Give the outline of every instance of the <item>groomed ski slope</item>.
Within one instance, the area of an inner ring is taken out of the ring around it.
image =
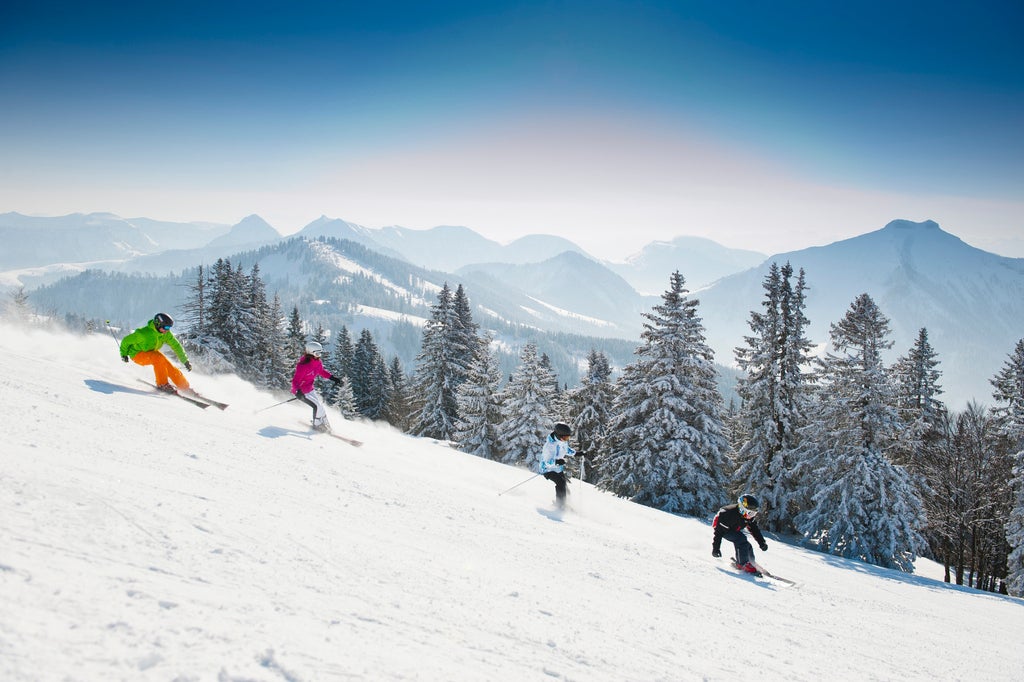
[[[228,411],[202,410],[180,400],[147,392],[137,380],[151,370],[121,363],[111,336],[29,331],[0,326],[0,399],[5,433],[0,451],[0,680],[51,680],[580,680],[1011,680],[1024,671],[1024,601],[974,591],[795,548],[769,537],[770,550],[757,556],[767,569],[801,583],[793,589],[741,576],[710,556],[709,522],[660,513],[573,483],[570,512],[551,519],[552,485],[539,477],[499,497],[531,472],[490,462],[380,426],[333,419],[335,430],[365,442],[361,448],[305,432],[306,409],[291,403],[253,414],[284,397],[260,392],[232,377],[189,374],[196,390],[232,404]]]

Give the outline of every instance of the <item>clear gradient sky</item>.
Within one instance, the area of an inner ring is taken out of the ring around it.
[[[445,2],[206,2],[5,2],[0,10],[0,210],[40,215],[107,211],[126,217],[233,223],[255,212],[283,233],[292,233],[323,214],[373,227],[464,225],[501,242],[536,232],[564,235],[599,257],[614,259],[637,251],[647,242],[688,235],[709,237],[727,246],[773,253],[820,245],[880,228],[891,219],[933,220],[974,246],[1024,258],[1024,6],[1019,0],[946,2],[683,1]]]

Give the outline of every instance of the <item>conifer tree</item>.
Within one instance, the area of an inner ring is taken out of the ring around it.
[[[603,488],[639,503],[677,514],[705,515],[720,506],[725,494],[726,442],[722,435],[721,396],[718,389],[712,351],[706,343],[701,319],[697,313],[698,300],[688,298],[683,276],[677,271],[670,276],[670,287],[662,296],[662,303],[646,314],[641,344],[636,350],[637,359],[625,368],[619,382],[609,432],[609,451],[599,484]]]
[[[570,423],[573,429],[578,451],[587,453],[592,463],[587,480],[598,480],[600,472],[593,467],[600,467],[605,451],[605,438],[615,397],[615,388],[611,378],[612,372],[609,360],[605,353],[592,349],[587,358],[588,366],[578,388],[569,392],[570,413],[574,415]]]
[[[268,356],[266,387],[274,389],[286,389],[290,387],[290,380],[292,373],[292,368],[286,355],[287,337],[285,332],[283,311],[279,297],[276,293],[267,309],[263,330],[264,336],[263,340]]]
[[[891,458],[894,463],[905,466],[912,476],[919,477],[923,472],[924,463],[929,457],[928,451],[934,449],[941,438],[941,425],[943,406],[937,397],[943,392],[939,382],[941,374],[938,369],[939,361],[935,352],[929,342],[927,328],[921,328],[913,347],[893,365],[892,372],[895,389],[896,405],[903,428],[898,441],[892,451]]]
[[[351,383],[350,377],[346,376],[342,376],[341,381],[334,392],[333,403],[345,419],[354,419],[360,415],[356,407],[355,399]]]
[[[384,418],[390,394],[390,382],[387,368],[369,329],[363,329],[354,349],[351,367],[353,380],[352,387],[356,410],[364,417],[375,420]]]
[[[739,380],[738,392],[743,401],[732,427],[744,440],[737,441],[736,470],[733,476],[735,494],[756,493],[761,503],[760,523],[765,530],[792,531],[794,518],[799,509],[799,482],[794,475],[799,429],[805,425],[809,395],[809,380],[804,370],[811,362],[811,344],[805,332],[808,321],[804,315],[806,286],[802,269],[794,287],[792,282],[793,268],[788,262],[781,268],[773,262],[763,283],[765,293],[762,312],[752,311],[748,324],[752,333],[745,337],[745,346],[736,349],[737,363],[746,375]]]
[[[211,317],[213,296],[212,292],[217,285],[210,271],[199,265],[195,282],[189,287],[190,291],[183,306],[182,326],[184,330],[177,334],[194,364],[212,373],[225,373],[234,371],[229,348],[212,330]]]
[[[861,294],[841,320],[830,327],[832,349],[819,363],[820,392],[811,423],[804,429],[799,472],[811,495],[808,507],[795,519],[799,529],[818,550],[912,573],[914,560],[925,544],[920,533],[924,521],[922,503],[906,470],[888,461],[886,454],[896,440],[899,424],[890,377],[882,362],[882,352],[890,347],[888,321],[868,294]]]
[[[425,324],[414,382],[414,391],[417,409],[413,434],[449,441],[453,436],[458,415],[456,391],[467,376],[468,368],[478,342],[474,332],[476,328],[469,313],[469,303],[460,284],[454,298],[446,282],[431,313],[431,319]]]
[[[297,363],[304,353],[306,339],[305,326],[298,309],[297,306],[293,306],[292,312],[289,318],[287,329],[287,349],[286,356],[291,364]]]
[[[502,411],[502,461],[511,464],[521,464],[534,469],[539,460],[544,439],[551,429],[551,415],[550,410],[553,382],[551,372],[542,365],[535,343],[529,342],[524,345],[520,355],[520,362],[501,395]]]
[[[391,394],[386,416],[388,422],[403,432],[408,431],[412,412],[412,401],[409,380],[398,356],[394,356],[388,367],[388,373],[391,390]]]
[[[1024,597],[1024,339],[1020,339],[1002,368],[991,381],[994,389],[993,396],[997,402],[994,413],[998,428],[1012,463],[1012,478],[1010,492],[1012,506],[1006,528],[1006,539],[1009,546],[1007,585],[1009,593],[1014,596]]]
[[[489,459],[499,459],[501,451],[502,404],[500,386],[502,375],[497,359],[490,350],[490,339],[482,339],[469,368],[469,374],[457,391],[458,417],[454,438],[462,451]]]

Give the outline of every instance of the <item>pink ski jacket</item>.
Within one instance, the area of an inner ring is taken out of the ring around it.
[[[317,376],[327,379],[332,378],[332,374],[325,369],[320,359],[310,355],[305,355],[297,364],[293,377],[291,387],[291,393],[294,394],[299,390],[304,394],[314,391],[314,382]]]

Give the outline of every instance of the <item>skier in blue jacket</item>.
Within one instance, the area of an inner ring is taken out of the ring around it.
[[[564,508],[567,491],[565,471],[565,457],[576,456],[576,452],[568,445],[568,441],[572,434],[571,428],[566,423],[558,422],[545,441],[539,465],[539,469],[546,479],[554,482],[556,491],[556,504],[559,509]]]

